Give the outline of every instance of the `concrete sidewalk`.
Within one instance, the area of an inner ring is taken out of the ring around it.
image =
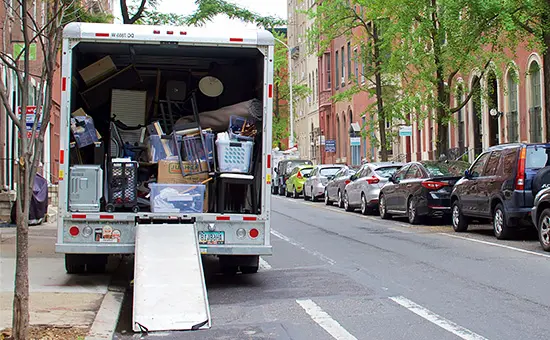
[[[68,275],[65,271],[63,254],[55,254],[56,224],[45,224],[40,226],[30,227],[29,236],[29,251],[30,310],[30,322],[34,325],[68,326],[89,328],[92,323],[106,293],[110,279],[110,274],[100,275]],[[0,330],[11,327],[13,295],[15,271],[15,228],[0,228]]]

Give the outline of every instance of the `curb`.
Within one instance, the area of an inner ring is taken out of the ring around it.
[[[86,340],[99,340],[112,339],[117,326],[124,297],[126,288],[118,286],[114,286],[110,285],[104,297],[100,307],[96,315],[93,323],[85,339]]]

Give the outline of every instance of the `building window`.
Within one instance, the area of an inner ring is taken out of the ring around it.
[[[319,86],[318,71],[316,68],[315,73],[315,82],[317,89],[315,93],[314,92],[314,96],[316,97],[316,100],[318,100],[319,88]]]
[[[457,123],[458,147],[461,154],[465,152],[464,150],[465,144],[465,130],[464,132],[465,126],[465,121],[464,108],[461,108],[457,113]],[[456,101],[456,105],[460,105],[462,103],[464,94],[464,90],[462,85],[459,85],[457,90]]]
[[[352,73],[352,59],[351,48],[351,44],[349,41],[347,44],[347,55],[348,77],[348,81],[352,80],[351,79]]]
[[[335,84],[335,88],[338,89],[339,87],[340,82],[339,79],[339,55],[337,50],[335,53],[335,77],[336,79]]]
[[[308,95],[307,100],[308,105],[311,105],[311,97],[313,92],[312,83],[311,74],[308,74],[308,84],[309,90],[312,92],[310,93],[312,94]]]
[[[326,85],[325,89],[331,89],[331,55],[330,53],[326,53],[325,56],[325,61],[326,79]]]
[[[367,138],[366,134],[367,130],[366,123],[366,116],[362,116],[362,120],[361,129],[363,136],[363,142],[362,140],[363,148],[363,152],[362,156],[366,159],[367,155]]]
[[[542,120],[541,97],[541,75],[540,68],[539,64],[534,60],[529,67],[529,73],[531,82],[531,103],[529,111],[530,120],[531,136],[531,142],[542,142]]]
[[[509,142],[516,142],[519,140],[518,131],[519,126],[518,115],[518,103],[517,99],[518,93],[517,74],[512,68],[508,73],[507,79],[508,99],[507,125],[508,139]]]
[[[358,83],[359,81],[359,65],[358,52],[356,47],[354,50],[354,57],[355,73],[354,71],[355,79]]]
[[[345,54],[344,47],[342,47],[341,50],[341,86],[344,87],[345,85]]]

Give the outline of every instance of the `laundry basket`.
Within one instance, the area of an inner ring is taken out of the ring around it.
[[[219,171],[222,173],[249,173],[254,142],[250,141],[234,141],[219,139],[216,142]]]

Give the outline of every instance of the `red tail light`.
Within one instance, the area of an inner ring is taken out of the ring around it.
[[[422,181],[422,186],[430,190],[438,190],[447,185],[447,183],[435,181],[424,181],[423,183]]]
[[[253,238],[257,238],[259,234],[259,231],[256,229],[254,228],[249,231],[249,234],[252,239]]]
[[[300,171],[297,173],[297,178],[299,179],[303,179],[303,177]]]
[[[526,152],[526,148],[524,147],[525,148],[521,148],[520,153],[517,169],[515,190],[524,190],[525,188],[525,174]]]
[[[377,177],[373,175],[371,178],[367,178],[367,180],[366,180],[368,184],[376,184],[380,182],[379,178],[377,178]]]
[[[346,181],[345,179],[345,183],[346,185],[350,183],[352,181],[348,179]]]

